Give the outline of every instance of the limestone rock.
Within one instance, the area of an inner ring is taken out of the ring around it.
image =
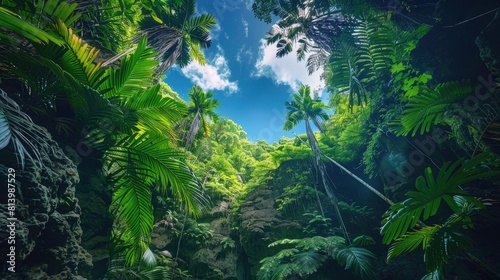
[[[75,186],[79,180],[76,167],[66,156],[55,141],[48,140],[48,147],[39,147],[43,168],[26,167],[24,171],[17,168],[15,163],[5,159],[11,158],[7,155],[12,152],[5,149],[0,152],[0,175],[2,182],[6,182],[8,168],[16,168],[16,208],[15,212],[16,224],[15,246],[16,252],[16,273],[3,272],[0,277],[1,279],[86,279],[83,277],[91,271],[92,263],[90,254],[80,246],[82,231],[80,224],[80,208],[75,197]],[[0,219],[5,220],[10,215],[3,194],[0,206]],[[9,234],[7,227],[1,227],[0,232],[0,248],[7,248],[5,237]],[[6,254],[1,254],[0,261],[6,264]]]

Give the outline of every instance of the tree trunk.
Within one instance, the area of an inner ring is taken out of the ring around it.
[[[389,204],[391,205],[395,204],[392,201],[377,190],[371,186],[363,180],[355,175],[355,174],[351,172],[343,166],[334,160],[327,156],[323,154],[322,153],[323,156],[332,162],[348,174],[352,176],[355,179],[374,193]]]
[[[338,200],[333,192],[329,186],[326,176],[326,168],[321,158],[321,153],[319,149],[319,145],[310,126],[309,120],[305,118],[306,131],[311,150],[312,150],[314,163],[319,171],[323,184],[326,193],[331,200],[338,218],[340,226],[344,234],[346,241],[350,244],[351,242],[345,225],[338,206]]]
[[[200,128],[201,122],[201,114],[200,110],[198,110],[194,117],[189,130],[186,137],[186,150],[189,150],[191,145],[194,141],[194,139],[198,132]]]
[[[371,186],[363,180],[347,169],[339,163],[321,152],[318,147],[318,150],[322,156],[323,156],[336,165],[344,171],[351,176],[378,196],[385,201],[390,205],[391,205],[395,204],[388,198],[373,187]],[[295,136],[300,140],[302,140],[296,134]]]

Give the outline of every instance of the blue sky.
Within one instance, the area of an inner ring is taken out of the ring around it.
[[[266,24],[254,18],[251,8],[252,0],[216,0],[212,1],[204,0],[197,0],[197,9],[199,13],[207,12],[216,16],[218,24],[212,30],[212,46],[204,51],[208,63],[202,66],[194,61],[184,68],[174,67],[167,72],[165,81],[184,99],[188,100],[187,93],[194,83],[200,86],[206,91],[211,89],[215,94],[215,98],[220,101],[220,105],[216,112],[220,115],[231,119],[244,128],[250,141],[264,140],[269,143],[275,142],[282,136],[293,137],[292,132],[286,132],[282,130],[285,119],[286,110],[284,104],[298,88],[302,84],[309,84],[314,89],[322,89],[323,85],[317,72],[310,76],[306,72],[305,62],[298,63],[294,53],[279,59],[275,57],[275,47],[266,45],[263,39],[272,24]],[[302,123],[292,131],[300,134],[306,131]]]

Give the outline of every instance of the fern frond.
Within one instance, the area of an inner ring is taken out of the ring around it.
[[[357,237],[352,241],[352,245],[358,247],[365,247],[370,246],[375,244],[375,242],[373,238],[369,236],[365,235],[362,235]]]
[[[337,251],[336,259],[341,266],[344,266],[345,269],[351,269],[355,274],[363,279],[372,279],[375,271],[374,267],[375,255],[368,250],[364,248],[352,247],[348,247]]]
[[[352,35],[358,50],[359,56],[356,62],[360,70],[359,74],[364,80],[368,81],[381,76],[383,72],[388,70],[394,50],[392,48],[392,41],[387,24],[387,18],[381,15],[363,17],[359,23],[353,29]]]
[[[293,256],[292,261],[299,270],[298,273],[302,275],[305,274],[311,274],[315,273],[320,266],[324,263],[327,258],[325,255],[320,254],[313,250],[308,251],[299,253]]]

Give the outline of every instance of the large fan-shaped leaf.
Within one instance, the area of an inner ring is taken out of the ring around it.
[[[454,212],[460,212],[460,208],[454,198],[455,195],[462,195],[471,203],[479,207],[483,207],[482,203],[467,194],[460,186],[477,179],[486,177],[500,173],[500,171],[493,171],[484,165],[489,164],[497,167],[500,161],[492,159],[490,155],[483,153],[471,159],[462,165],[464,158],[453,163],[449,162],[444,164],[435,178],[431,169],[427,168],[425,171],[425,176],[418,177],[415,183],[416,191],[411,191],[406,194],[408,198],[403,202],[392,205],[389,211],[384,214],[384,219],[382,223],[381,233],[384,234],[383,242],[387,244],[404,234],[411,228],[415,226],[421,218],[424,221],[428,218],[436,214],[441,204],[442,199]]]

